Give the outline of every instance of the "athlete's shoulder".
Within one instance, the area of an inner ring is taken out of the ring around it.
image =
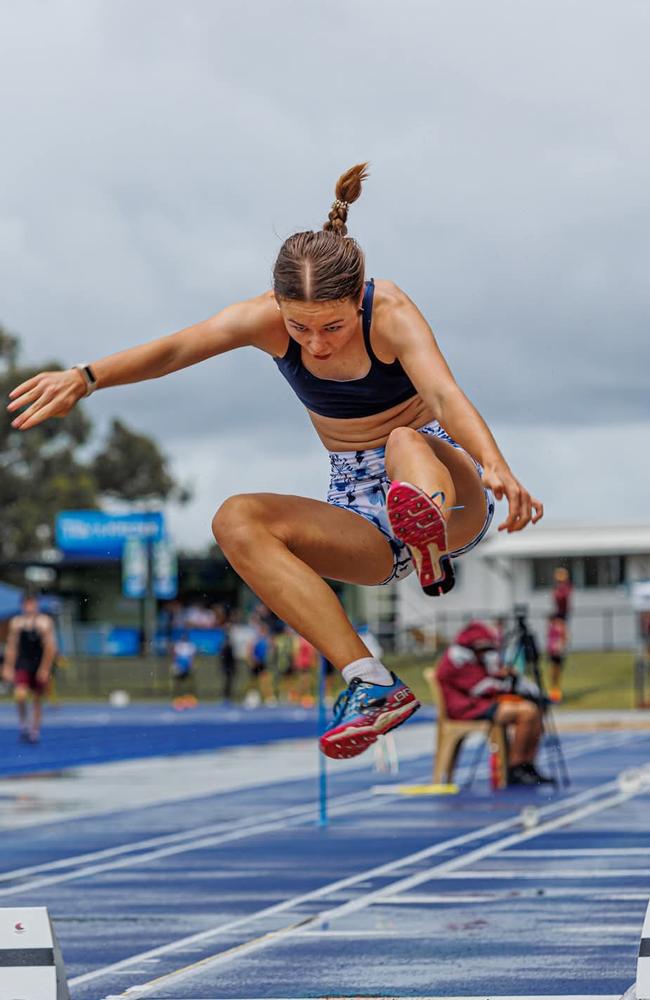
[[[408,295],[396,282],[386,279],[375,279],[375,293],[373,307],[373,313],[387,317],[398,317],[416,313],[420,315],[419,311]]]
[[[376,331],[381,341],[387,349],[403,346],[406,339],[410,340],[425,337],[430,340],[431,329],[419,309],[404,290],[394,281],[383,279],[375,280],[376,291],[373,309],[373,323],[376,319]]]
[[[277,350],[287,338],[286,333],[273,291],[269,290],[231,306],[224,310],[225,318],[237,326],[245,335],[247,343],[264,351],[273,354],[282,353]]]

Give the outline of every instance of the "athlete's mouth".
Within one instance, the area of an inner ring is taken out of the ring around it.
[[[331,351],[330,353],[321,355],[317,354],[312,355],[317,359],[322,360],[327,358],[331,356]]]

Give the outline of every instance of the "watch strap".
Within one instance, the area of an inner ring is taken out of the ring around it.
[[[80,371],[86,385],[86,390],[85,395],[88,396],[97,389],[97,379],[89,363],[77,363],[71,367]]]

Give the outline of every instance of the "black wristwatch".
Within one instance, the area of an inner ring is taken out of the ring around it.
[[[75,369],[79,370],[83,376],[86,387],[85,395],[88,396],[98,388],[96,377],[90,365],[86,363],[79,363],[72,366]]]

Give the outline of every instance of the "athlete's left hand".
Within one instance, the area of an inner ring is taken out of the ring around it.
[[[49,682],[50,676],[50,669],[40,669],[37,671],[36,678],[38,683],[46,687]]]
[[[499,464],[485,466],[482,476],[483,484],[492,491],[497,500],[507,499],[509,507],[508,516],[498,527],[499,532],[507,529],[508,533],[521,530],[529,523],[535,523],[540,520],[544,513],[543,504],[532,496],[513,475],[507,466]]]

